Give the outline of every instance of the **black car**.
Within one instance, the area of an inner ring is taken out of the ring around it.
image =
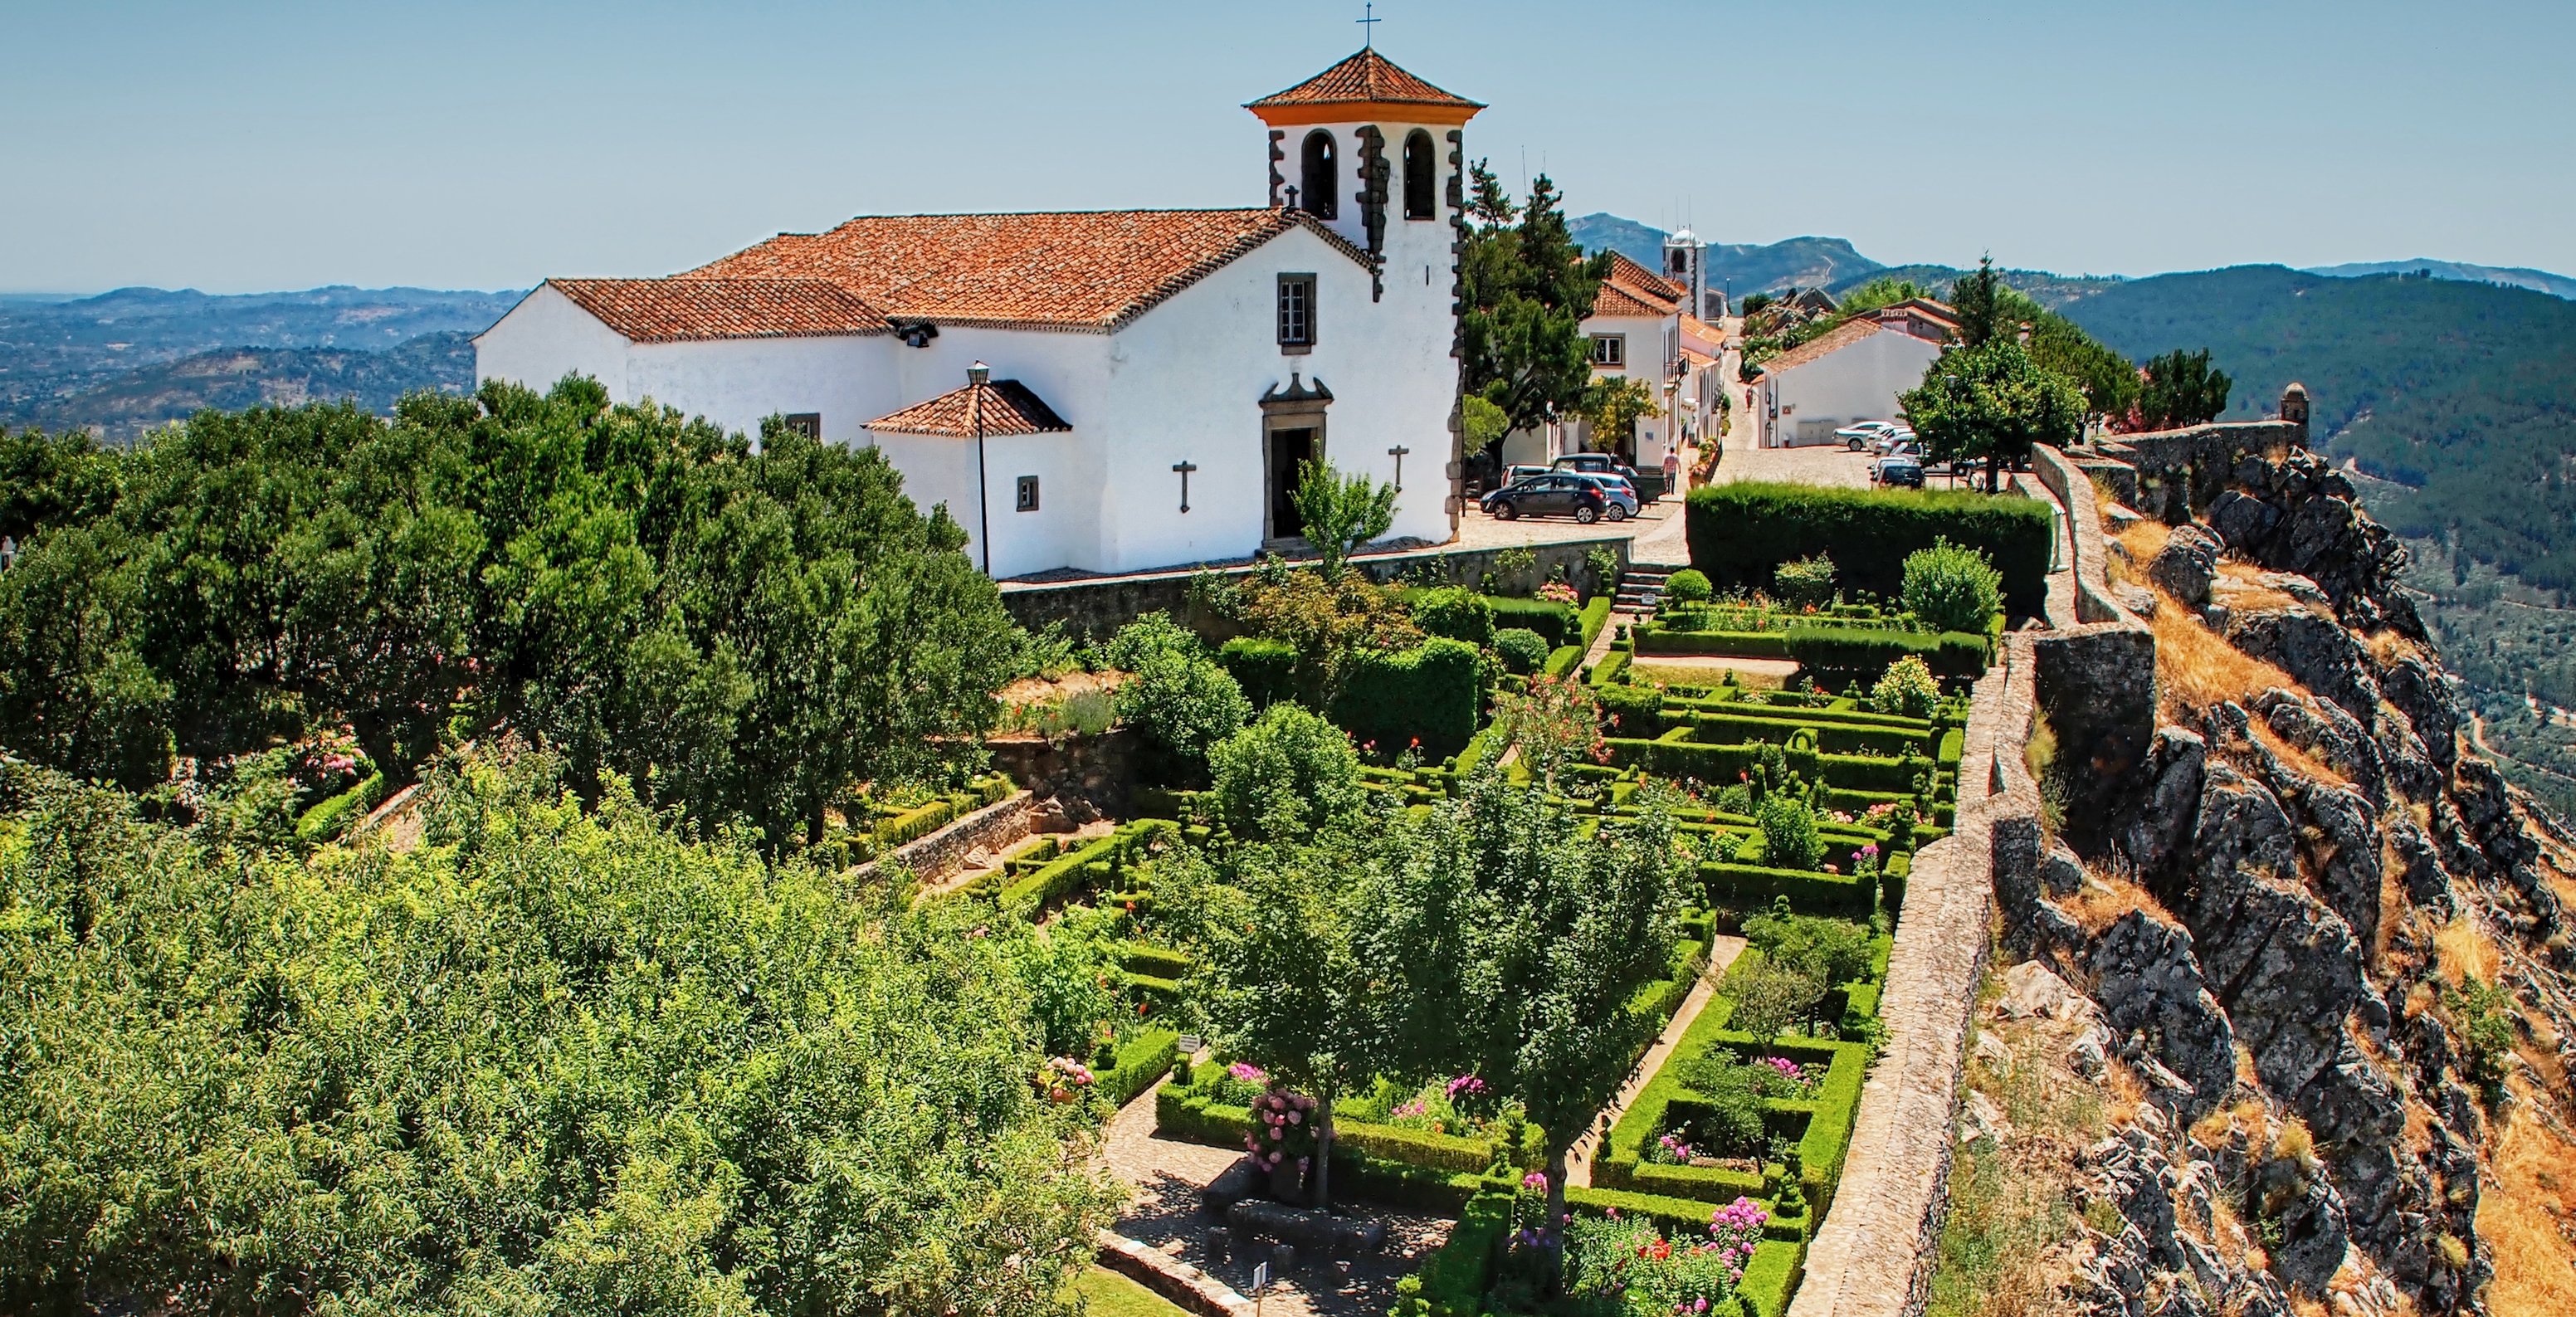
[[[1481,504],[1484,511],[1499,520],[1512,520],[1522,516],[1566,515],[1583,524],[1590,524],[1602,517],[1607,503],[1600,489],[1584,477],[1570,473],[1530,477],[1485,495]]]
[[[1635,469],[1614,455],[1598,453],[1581,453],[1558,457],[1553,464],[1555,469],[1614,476],[1624,479],[1632,492],[1647,502],[1655,501]]]
[[[1875,477],[1880,484],[1887,487],[1904,486],[1921,489],[1924,485],[1925,468],[1918,462],[1908,458],[1890,457],[1880,459],[1876,466]]]

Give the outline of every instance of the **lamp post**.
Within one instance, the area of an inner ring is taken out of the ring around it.
[[[978,538],[981,544],[983,570],[989,579],[991,575],[989,500],[984,421],[981,406],[990,378],[990,367],[978,359],[968,369],[970,384],[968,408],[977,452],[979,496],[979,527]]]

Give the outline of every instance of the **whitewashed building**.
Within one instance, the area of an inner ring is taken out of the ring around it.
[[[1685,229],[1668,237],[1665,246],[1666,274],[1649,271],[1621,253],[1611,253],[1611,267],[1582,326],[1591,346],[1594,379],[1627,378],[1642,382],[1653,393],[1659,414],[1636,421],[1633,433],[1596,442],[1586,422],[1572,421],[1560,427],[1552,444],[1538,434],[1517,435],[1505,446],[1507,462],[1542,462],[1589,447],[1619,453],[1642,472],[1659,468],[1667,451],[1676,443],[1688,446],[1710,431],[1723,383],[1716,373],[1724,336],[1691,310],[1708,305],[1703,245]]]
[[[1774,448],[1839,443],[1833,431],[1861,420],[1892,419],[1899,413],[1898,395],[1919,386],[1930,363],[1943,351],[1936,342],[1910,333],[1893,323],[1857,317],[1819,337],[1763,362],[1752,392],[1756,435],[1759,447]]]
[[[686,273],[657,279],[550,279],[477,340],[477,376],[544,387],[570,372],[597,377],[616,402],[651,400],[750,433],[770,414],[826,441],[879,447],[920,506],[945,503],[991,575],[1133,571],[1241,557],[1301,530],[1287,496],[1300,462],[1314,458],[1400,486],[1393,536],[1449,541],[1457,520],[1455,235],[1461,224],[1461,129],[1483,106],[1438,89],[1367,49],[1301,84],[1247,106],[1268,126],[1268,204],[1244,209],[858,217],[823,234],[785,234]]]

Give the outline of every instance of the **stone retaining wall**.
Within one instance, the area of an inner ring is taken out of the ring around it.
[[[973,812],[874,861],[855,867],[849,877],[860,882],[871,880],[888,859],[906,867],[920,882],[934,882],[958,871],[965,856],[979,847],[996,854],[1031,834],[1038,798],[1024,789],[1002,801]]]
[[[1911,1317],[1925,1306],[1945,1215],[1967,1035],[1991,940],[1994,873],[2002,863],[2037,863],[2027,839],[2038,835],[2039,797],[2021,760],[2036,706],[2031,636],[2007,635],[1998,662],[1975,686],[1960,773],[1956,830],[1916,854],[1889,964],[1881,1013],[1889,1033],[1864,1088],[1850,1148],[1831,1210],[1811,1246],[1788,1317]]]
[[[1144,612],[1166,611],[1178,618],[1189,612],[1189,586],[1198,571],[1183,569],[1060,583],[1005,582],[1000,586],[1005,607],[1021,625],[1034,631],[1057,621],[1076,639],[1101,640]],[[1418,574],[1427,567],[1453,584],[1476,587],[1504,549],[1432,549],[1351,558],[1349,566],[1381,584]],[[1536,567],[1500,584],[1526,592],[1533,591],[1558,567],[1589,596],[1614,589],[1617,581],[1588,581],[1587,553],[1598,547],[1614,552],[1621,572],[1630,564],[1631,537],[1616,537],[1522,545],[1535,555]],[[1237,579],[1259,569],[1246,565],[1216,569],[1218,575]]]
[[[2124,461],[2136,469],[2135,507],[2174,526],[2189,520],[2229,485],[2237,464],[2249,457],[2271,459],[2305,443],[2308,427],[2294,421],[2217,423],[2180,430],[2103,437],[2094,445],[2099,455]]]

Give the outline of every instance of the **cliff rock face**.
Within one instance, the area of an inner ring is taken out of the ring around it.
[[[2164,691],[2155,734],[2124,789],[2131,807],[2106,837],[2086,838],[2080,879],[1997,877],[2006,939],[2089,991],[2146,1099],[2136,1119],[2082,1158],[2085,1225],[2064,1299],[2080,1312],[2151,1314],[2290,1313],[2300,1296],[2368,1313],[2482,1311],[2495,1260],[2476,1229],[2482,1150],[2514,1102],[2542,1102],[2567,1123],[2565,1082],[2465,1023],[2459,947],[2488,948],[2524,1054],[2555,1052],[2560,1075],[2576,1070],[2576,1029],[2567,974],[2576,969],[2562,896],[2576,856],[2561,827],[2458,744],[2459,726],[2413,604],[2394,587],[2402,550],[2354,504],[2351,485],[2316,458],[2299,452],[2280,462],[2240,462],[2231,487],[2132,576],[2157,588],[2164,625],[2200,625],[2293,679],[2195,706]],[[2222,554],[2247,590],[2210,592]]]

